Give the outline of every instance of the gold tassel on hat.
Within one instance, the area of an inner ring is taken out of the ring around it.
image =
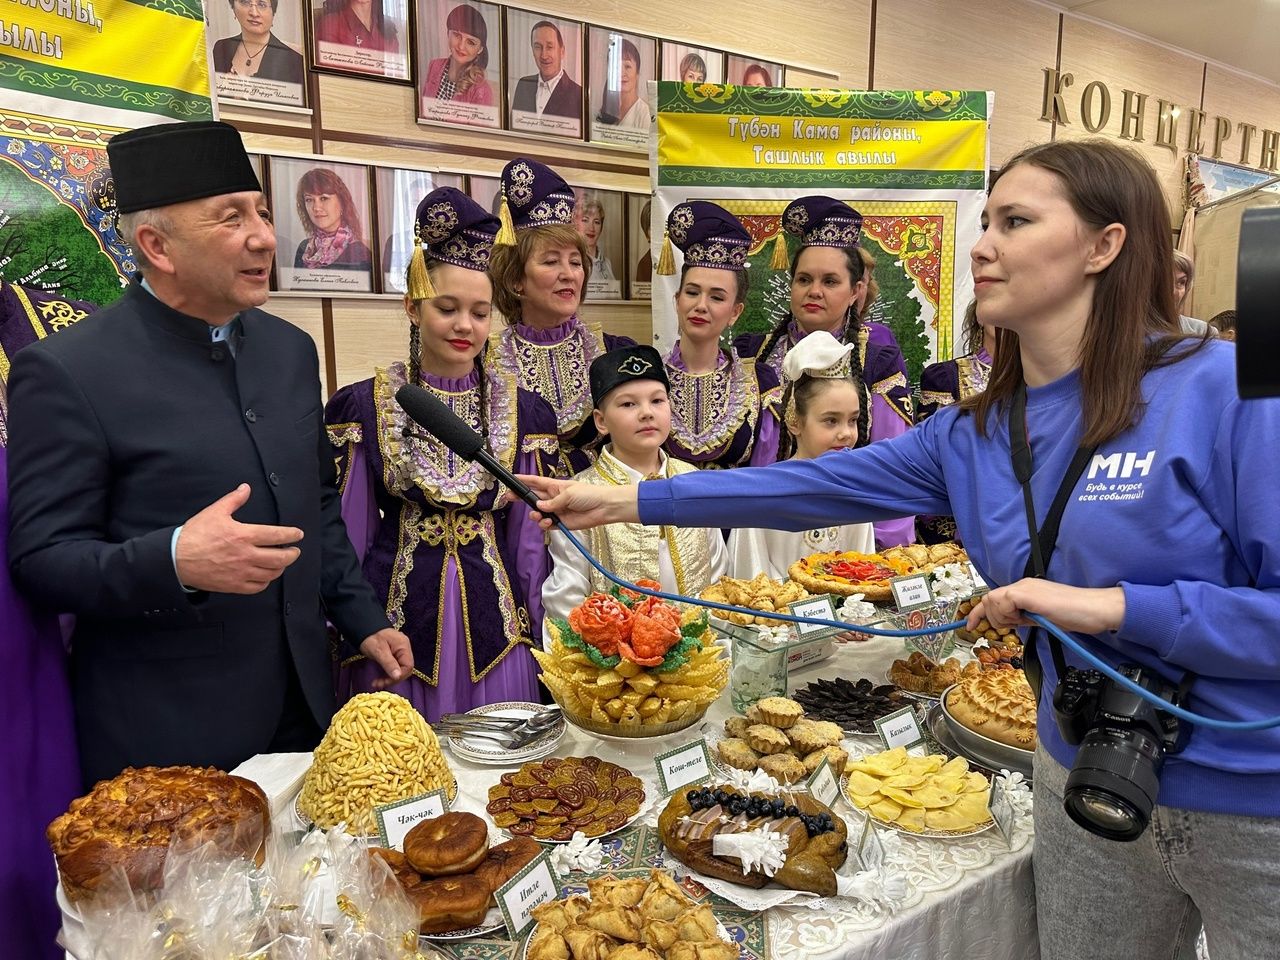
[[[775,270],[786,270],[790,267],[785,232],[780,230],[776,238],[770,264],[770,269]]]
[[[502,193],[499,210],[500,229],[494,240],[494,246],[515,246],[517,241],[511,213],[504,187],[502,187]]]
[[[659,260],[655,270],[656,274],[664,276],[673,276],[676,272],[672,246],[668,232],[664,229],[664,237],[660,252]]]
[[[421,242],[416,242],[409,266],[407,279],[408,295],[412,301],[434,300],[438,294],[431,280]]]

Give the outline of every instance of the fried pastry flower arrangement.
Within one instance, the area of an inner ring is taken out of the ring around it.
[[[668,873],[653,869],[648,876],[622,877],[607,876],[588,881],[588,896],[576,895],[546,903],[532,910],[537,923],[528,945],[527,960],[675,960],[738,960],[738,946],[720,939],[716,917],[707,904],[696,905]]]
[[[611,593],[593,593],[567,617],[549,620],[550,650],[533,652],[542,668],[541,679],[567,714],[599,724],[638,727],[695,719],[717,698],[728,680],[728,662],[709,629],[706,614],[682,611],[674,604],[616,587]],[[639,584],[656,590],[660,585],[644,579]]]

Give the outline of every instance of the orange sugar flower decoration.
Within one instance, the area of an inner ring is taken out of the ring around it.
[[[617,654],[621,643],[630,638],[634,619],[632,611],[614,597],[599,593],[594,593],[568,615],[569,626],[585,640],[606,656]]]
[[[641,666],[650,667],[661,664],[668,650],[681,640],[681,614],[677,608],[656,598],[647,597],[632,608],[633,617],[631,636],[619,644],[619,652],[624,658]]]

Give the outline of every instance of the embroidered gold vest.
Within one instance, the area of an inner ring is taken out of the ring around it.
[[[634,523],[613,523],[586,531],[588,548],[606,568],[633,582],[641,578],[657,579],[659,543],[666,540],[676,578],[676,592],[687,594],[700,592],[710,584],[711,558],[708,552],[705,529],[650,526]],[[630,477],[616,459],[603,450],[594,465],[573,478],[584,483],[605,486],[630,484]],[[663,473],[666,478],[698,470],[693,465],[667,456]],[[589,572],[592,591],[607,592],[613,585],[592,567]]]

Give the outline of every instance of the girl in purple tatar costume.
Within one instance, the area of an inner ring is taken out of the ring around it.
[[[768,465],[777,458],[780,434],[778,409],[781,393],[777,374],[766,364],[736,357],[719,343],[723,333],[742,314],[748,289],[746,257],[752,242],[749,233],[733,215],[717,204],[696,200],[679,204],[668,217],[666,239],[684,253],[675,301],[680,337],[664,361],[670,386],[671,431],[664,448],[670,455],[704,468]],[[674,273],[674,261],[669,262],[665,242],[658,273]]]
[[[31,609],[10,580],[7,559],[7,408],[4,383],[15,351],[78,321],[94,308],[90,304],[63,300],[9,283],[0,286],[0,643],[0,654],[4,667],[0,690],[0,729],[6,733],[0,754],[0,927],[4,932],[5,956],[50,960],[63,957],[55,942],[61,919],[53,896],[57,878],[52,855],[43,832],[51,820],[60,815],[80,792],[80,777],[67,672],[67,655],[55,614]]]
[[[488,361],[546,400],[557,414],[561,458],[560,475],[569,478],[589,466],[599,445],[588,376],[591,362],[607,350],[635,343],[631,339],[602,333],[597,326],[584,323],[577,315],[592,267],[585,241],[573,226],[575,193],[559,175],[540,162],[520,157],[507,165],[501,176],[504,204],[514,232],[511,245],[500,242],[493,251],[494,304],[510,324],[494,335]]]
[[[536,669],[528,648],[535,629],[525,598],[540,598],[548,562],[541,532],[527,520],[527,507],[509,496],[488,471],[456,456],[408,417],[394,398],[399,386],[413,382],[431,391],[483,437],[494,457],[514,471],[551,476],[559,460],[555,415],[544,400],[518,386],[516,377],[479,359],[489,336],[493,291],[486,269],[499,221],[455,188],[433,190],[418,206],[416,222],[417,246],[409,271],[406,310],[410,320],[410,358],[336,392],[325,408],[330,438],[338,453],[346,519],[366,576],[385,602],[389,620],[411,638],[416,668],[412,677],[390,688],[406,697],[432,722],[444,714],[503,700],[538,701]],[[338,702],[371,690],[381,668],[360,656],[338,665]]]

